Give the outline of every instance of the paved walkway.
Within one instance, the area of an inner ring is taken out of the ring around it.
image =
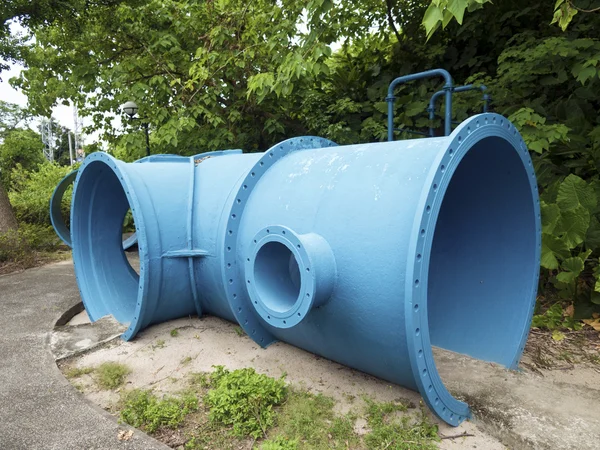
[[[63,312],[80,301],[71,261],[58,263],[17,273],[0,276],[0,450],[37,449],[77,450],[92,449],[141,449],[148,450],[169,448],[137,430],[129,441],[120,441],[117,434],[126,427],[118,424],[116,419],[88,401],[74,389],[57,368],[48,346],[48,336],[54,325]]]

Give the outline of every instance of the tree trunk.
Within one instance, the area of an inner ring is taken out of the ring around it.
[[[0,183],[0,234],[4,233],[11,229],[17,229],[17,221],[5,189],[2,183]]]

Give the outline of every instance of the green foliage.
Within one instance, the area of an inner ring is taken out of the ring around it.
[[[368,406],[367,419],[371,432],[365,436],[365,442],[369,449],[395,449],[399,450],[418,449],[437,449],[435,441],[439,440],[437,426],[430,421],[423,410],[419,416],[415,417],[408,415],[399,415],[394,413],[406,411],[407,406],[401,403],[377,403],[367,399]]]
[[[124,397],[120,414],[121,420],[130,425],[141,429],[147,432],[152,433],[163,427],[175,429],[185,420],[186,416],[192,412],[197,411],[198,407],[198,398],[192,394],[186,394],[179,398],[171,397],[166,397],[162,399],[158,399],[151,391],[143,390],[134,390],[127,393]]]
[[[20,223],[18,230],[11,230],[6,233],[0,235],[0,263],[7,262],[13,262],[25,268],[34,265],[35,261],[35,254],[31,252],[50,252],[55,251],[60,247],[61,241],[56,235],[52,227],[25,223]]]
[[[4,133],[2,144],[0,144],[0,177],[7,190],[13,187],[14,183],[14,179],[13,171],[18,167],[18,171],[31,171],[36,169],[38,165],[44,162],[43,151],[43,146],[40,135],[29,129],[14,129]]]
[[[58,165],[46,162],[40,165],[38,171],[30,172],[25,171],[19,164],[13,170],[12,176],[13,182],[13,190],[9,192],[9,198],[19,222],[24,222],[43,225],[50,225],[49,204],[52,194],[58,183],[74,168],[58,166]],[[71,193],[71,188],[69,188],[63,198],[62,209],[63,217],[69,217]]]
[[[98,366],[95,371],[97,384],[103,389],[115,389],[121,386],[124,382],[126,377],[131,371],[126,365],[114,362],[106,362]]]
[[[212,421],[233,426],[233,433],[238,436],[249,435],[255,438],[265,435],[267,429],[274,424],[275,414],[273,407],[280,404],[286,397],[286,391],[284,378],[274,379],[264,375],[256,373],[252,368],[241,369],[230,371],[221,366],[217,366],[211,377],[212,387],[206,395],[205,402],[210,409],[209,417]]]
[[[444,29],[454,18],[460,24],[462,24],[465,11],[471,12],[480,8],[486,3],[491,2],[491,0],[432,0],[423,18],[423,23],[429,38],[442,25]],[[556,0],[551,24],[557,24],[564,32],[578,12],[578,8],[569,0]],[[597,12],[598,8],[591,10],[584,10],[584,12]]]
[[[274,438],[265,440],[260,446],[260,450],[298,450],[298,440],[291,440],[283,436],[279,435]]]
[[[566,315],[560,303],[555,303],[542,314],[537,314],[533,316],[532,323],[532,327],[547,329],[552,331],[561,329],[578,330],[582,328],[581,322],[574,320],[571,316]]]
[[[432,0],[423,17],[423,25],[425,26],[428,38],[432,36],[435,31],[441,26],[444,28],[454,19],[462,25],[465,12],[471,12],[482,7],[486,3],[492,0]]]
[[[75,367],[71,367],[64,372],[66,378],[72,379],[73,378],[77,378],[91,373],[94,372],[94,368],[90,367],[85,367],[81,368]]]
[[[277,427],[275,431],[280,438],[275,438],[284,441],[277,447],[274,443],[272,448],[297,448],[293,446],[295,445],[299,448],[322,449],[331,449],[353,447],[358,443],[358,437],[353,431],[354,418],[350,416],[336,417],[333,410],[334,402],[332,398],[320,394],[316,394],[295,390],[290,390],[287,400],[280,410],[277,419]],[[261,448],[271,448],[265,446]]]
[[[172,329],[170,332],[170,336],[173,337],[177,337],[179,335],[179,331],[176,329]]]

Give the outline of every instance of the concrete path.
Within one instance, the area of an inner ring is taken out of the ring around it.
[[[48,346],[48,335],[61,314],[80,301],[70,260],[18,273],[0,276],[0,450],[73,449],[140,449],[149,450],[170,448],[136,430],[130,440],[118,440],[119,431],[129,428],[118,424],[115,418],[88,401],[72,387],[57,368]]]

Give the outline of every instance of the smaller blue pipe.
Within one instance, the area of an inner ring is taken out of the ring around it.
[[[455,93],[463,92],[480,89],[483,93],[483,112],[486,113],[488,109],[488,105],[490,98],[486,91],[487,91],[487,87],[484,85],[474,85],[470,84],[468,85],[460,86],[452,88],[452,92]],[[435,105],[439,97],[447,93],[445,90],[440,90],[433,94],[430,100],[429,105],[427,109],[429,116],[431,122],[435,117]],[[429,132],[429,137],[434,137],[434,132],[433,127],[434,126],[430,125]]]
[[[434,69],[431,70],[399,77],[393,80],[388,87],[388,93],[386,99],[388,103],[388,141],[393,141],[393,134],[394,130],[393,123],[393,118],[394,112],[393,108],[395,100],[394,90],[397,86],[411,81],[428,78],[437,77],[444,77],[445,83],[443,90],[446,96],[445,129],[445,135],[448,136],[451,134],[451,122],[452,100],[451,96],[453,88],[453,83],[452,78],[448,71],[441,69]]]

